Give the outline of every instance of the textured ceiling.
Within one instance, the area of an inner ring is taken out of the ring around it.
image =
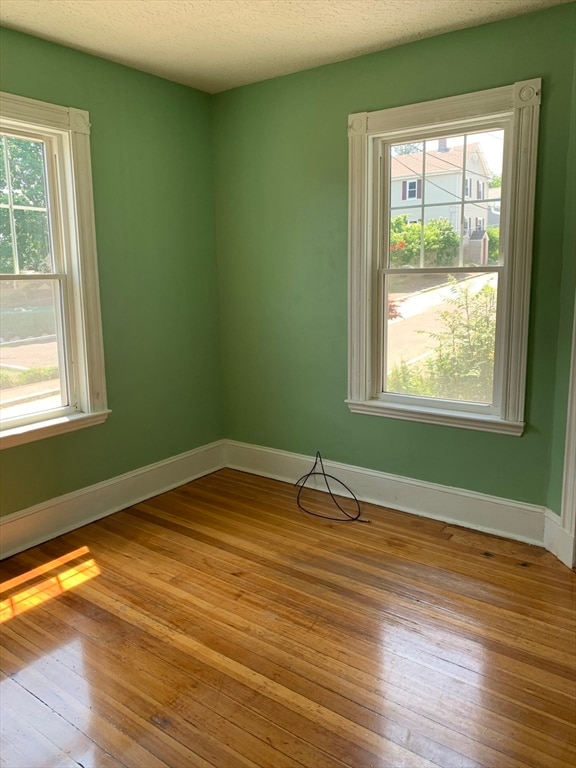
[[[410,41],[518,15],[561,4],[572,0],[0,0],[0,24],[90,53],[212,93],[399,45]]]

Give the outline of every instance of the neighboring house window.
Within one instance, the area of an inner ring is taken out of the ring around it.
[[[484,183],[479,180],[477,180],[477,199],[481,200],[484,199]]]
[[[103,422],[107,414],[96,255],[89,138],[90,126],[87,112],[2,93],[0,103],[0,447],[7,447]]]
[[[403,181],[402,186],[402,200],[420,199],[422,194],[422,180],[420,179],[413,180]]]
[[[529,285],[531,258],[540,79],[536,79],[486,91],[377,112],[353,114],[349,119],[350,165],[349,248],[349,389],[347,403],[354,412],[518,435],[523,432]],[[484,231],[486,204],[470,200],[471,175],[489,178],[502,175],[502,194],[506,203],[499,226],[491,227],[492,238]],[[418,224],[396,190],[399,164],[421,183],[421,197],[418,201]],[[502,149],[506,145],[507,161],[503,164]],[[460,178],[460,186],[448,181]]]

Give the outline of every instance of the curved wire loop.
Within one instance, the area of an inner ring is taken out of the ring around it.
[[[317,451],[314,464],[310,471],[297,480],[293,485],[298,486],[297,503],[300,510],[308,514],[327,520],[337,522],[348,522],[355,521],[367,523],[371,521],[361,518],[361,510],[360,503],[353,491],[342,481],[330,474],[326,473],[320,452]],[[307,482],[310,478],[318,476],[323,478],[328,492],[333,502],[345,517],[334,517],[317,513],[306,508],[301,501],[301,496]],[[356,508],[356,512],[352,514],[342,507],[335,496],[329,484],[329,480],[336,482],[348,492],[354,501]]]

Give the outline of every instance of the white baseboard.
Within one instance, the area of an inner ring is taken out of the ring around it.
[[[546,509],[545,515],[544,528],[544,537],[543,544],[547,550],[554,554],[559,560],[570,568],[574,566],[576,562],[576,537],[563,527],[561,517]]]
[[[360,500],[494,534],[542,546],[544,541],[544,516],[545,508],[457,488],[430,483],[331,461],[324,460],[325,469],[348,485]],[[273,449],[225,440],[224,445],[224,464],[229,467],[293,483],[311,469],[315,458]],[[335,492],[344,495],[340,486],[334,485]],[[327,490],[323,484],[318,484],[318,490]]]
[[[0,518],[0,558],[4,558],[72,530],[219,469],[223,467],[223,441],[217,441],[182,454],[28,508]]]
[[[7,557],[224,467],[228,467],[292,483],[309,471],[314,461],[313,457],[227,440],[221,440],[177,456],[3,517],[0,522],[0,557]],[[324,460],[326,470],[347,484],[361,501],[369,502],[414,514],[546,547],[571,568],[575,538],[562,528],[560,518],[542,507],[446,486],[430,483],[336,462]],[[343,489],[335,485],[335,493],[342,493]],[[327,490],[318,482],[318,490]]]

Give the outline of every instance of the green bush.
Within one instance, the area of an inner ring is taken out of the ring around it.
[[[43,367],[31,368],[25,371],[17,371],[5,369],[0,369],[0,386],[3,388],[13,387],[28,384],[59,378],[59,369],[56,365]]]
[[[500,230],[499,226],[488,226],[486,230],[489,238],[488,249],[488,260],[489,264],[498,264],[500,259],[499,248],[499,234]]]
[[[458,251],[460,242],[458,234],[450,222],[446,218],[434,219],[424,225],[423,230],[420,223],[408,223],[407,214],[393,217],[390,227],[390,255],[392,267],[420,266],[421,243],[423,234],[424,244],[424,265],[429,266],[449,266],[454,264]]]

